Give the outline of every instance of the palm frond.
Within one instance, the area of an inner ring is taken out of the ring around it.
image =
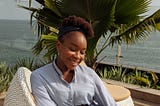
[[[156,73],[151,71],[148,71],[148,73],[150,73],[152,77],[154,87],[156,85],[159,80],[159,79]]]
[[[96,21],[92,22],[92,24],[94,31],[95,37],[93,39],[89,39],[88,42],[88,49],[87,51],[93,52],[92,54],[92,56],[95,51],[93,50],[96,48],[98,41],[101,36],[106,34],[109,29],[114,23],[115,19],[114,18],[115,11],[116,1],[112,4],[110,4],[110,7],[108,7],[107,15],[106,13],[105,16],[102,16],[104,17]],[[95,43],[93,45],[93,41],[97,43]],[[90,54],[89,52],[88,54]]]
[[[126,0],[127,1],[122,0],[118,0],[117,2],[116,9],[115,18],[116,16],[116,22],[114,23],[119,24],[131,24],[139,22],[140,19],[144,17],[141,17],[144,15],[140,16],[140,15],[146,12],[147,11],[148,11],[149,4],[151,3],[151,0],[128,0],[130,1]]]
[[[62,15],[57,7],[57,2],[61,2],[58,0],[44,0],[45,7],[49,9],[54,12],[57,16],[62,17]]]
[[[145,77],[141,77],[137,76],[139,77],[132,77],[134,80],[140,82],[141,85],[150,86],[151,85],[150,81],[146,78]]]
[[[21,8],[34,12],[39,10],[36,8],[31,7],[27,7],[20,5],[16,5],[20,8]]]
[[[52,11],[46,8],[42,8],[44,9],[41,9],[37,12],[36,17],[37,20],[38,18],[38,22],[46,26],[51,26],[52,27],[59,28],[59,27],[61,24],[62,18],[58,16]]]
[[[93,22],[101,19],[105,16],[107,16],[110,12],[110,10],[115,1],[111,0],[100,0],[102,1],[96,0],[64,0],[62,4],[61,11],[65,14],[67,15],[65,16],[70,15],[74,15],[72,14],[79,16],[80,16],[86,19],[90,22]]]
[[[46,51],[45,55],[44,53],[44,58],[46,58],[50,60],[52,60],[55,56],[56,54],[57,56],[57,52],[55,44],[56,45],[57,36],[54,35],[54,37],[52,33],[52,35],[42,35],[42,39],[44,40],[43,44],[44,48]]]
[[[35,18],[36,22],[35,27],[38,32],[38,36],[39,35],[43,34],[48,35],[52,32],[50,29],[50,27],[57,29],[60,27],[62,20],[70,15],[74,15],[82,17],[86,19],[93,26],[95,34],[95,38],[88,40],[87,56],[86,54],[87,59],[91,64],[90,66],[96,62],[98,56],[101,52],[95,52],[98,44],[99,39],[103,36],[107,35],[108,36],[106,33],[110,32],[116,34],[115,32],[120,32],[119,35],[113,36],[114,35],[109,36],[110,39],[109,44],[113,44],[117,42],[122,42],[122,40],[128,44],[132,44],[136,42],[138,40],[142,40],[149,36],[149,32],[150,32],[155,29],[160,29],[160,24],[156,24],[160,21],[159,19],[159,15],[155,16],[150,17],[140,22],[140,20],[144,18],[142,14],[146,12],[148,9],[149,5],[151,2],[151,0],[35,0],[38,2],[43,5],[39,8],[35,9],[35,10],[30,7],[28,8],[23,7],[28,10],[32,11],[31,18],[31,19]],[[54,51],[55,49],[50,48],[51,46],[51,42],[47,39],[41,39],[40,37],[40,39],[37,43],[33,48],[33,52],[36,54],[40,54],[44,49],[45,53],[44,57],[50,57]],[[122,31],[121,26],[129,26]],[[107,43],[104,47],[108,46],[108,42]],[[152,28],[152,27],[156,27],[157,28]]]
[[[95,37],[102,36],[100,35],[105,35],[109,29],[114,23],[115,19],[114,14],[115,16],[115,9],[117,0],[114,0],[116,1],[112,4],[109,5],[111,5],[110,8],[107,9],[109,9],[108,12],[104,17],[105,18],[101,18],[97,23],[97,20],[94,24],[93,22],[94,33],[95,31]]]
[[[42,5],[44,5],[44,0],[34,0],[36,1]]]
[[[55,57],[56,54],[57,56],[57,52],[55,44],[57,39],[57,38],[56,34],[52,33],[49,35],[42,35],[41,38],[37,43],[32,49],[32,51],[35,55],[39,55],[42,51],[43,49],[44,51],[44,55],[43,53],[44,58],[51,60]]]
[[[156,31],[159,27],[156,25],[160,23],[160,9],[158,10],[152,15],[145,19],[139,23],[135,25],[119,35],[115,36],[112,36],[111,41],[112,46],[115,42],[120,42],[122,41],[128,44],[132,44],[136,43],[137,40],[143,40],[147,37],[148,37],[151,31]]]
[[[36,44],[32,47],[32,53],[37,56],[38,55],[42,52],[43,49],[42,44],[43,40],[38,40]]]

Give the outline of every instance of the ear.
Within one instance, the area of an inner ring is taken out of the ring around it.
[[[56,42],[56,48],[59,53],[60,45],[61,47],[61,43],[58,39]]]

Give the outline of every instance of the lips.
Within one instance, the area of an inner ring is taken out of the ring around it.
[[[80,63],[79,62],[78,60],[71,60],[72,65],[76,66]]]

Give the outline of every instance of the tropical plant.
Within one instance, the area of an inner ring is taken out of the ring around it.
[[[158,76],[158,74],[152,71],[146,71],[138,70],[138,69],[136,66],[135,69],[131,69],[122,67],[122,65],[120,66],[116,66],[118,67],[112,66],[108,68],[107,66],[102,68],[98,67],[96,70],[96,73],[103,79],[107,79],[116,80],[122,82],[131,84],[138,85],[142,87],[146,87],[154,89],[156,89],[160,90],[160,84],[159,84],[160,82]]]
[[[122,65],[117,67],[113,67],[112,66],[111,71],[113,74],[113,80],[121,81],[125,82],[127,75],[126,76],[127,68],[123,69]]]
[[[15,63],[16,64],[12,66],[16,69],[18,69],[20,67],[25,67],[31,70],[32,71],[38,68],[39,67],[40,67],[45,64],[47,63],[40,60],[39,61],[34,58],[24,57],[20,57],[19,59],[18,57]]]
[[[0,65],[0,93],[7,91],[8,88],[12,79],[13,79],[13,77],[17,71],[18,68],[21,67],[26,67],[32,71],[33,70],[37,69],[37,68],[42,66],[43,65],[47,63],[45,62],[41,62],[43,61],[37,62],[34,58],[22,57],[20,58],[18,58],[16,62],[14,63],[16,64],[9,65],[5,62],[1,62]]]
[[[123,82],[127,82],[128,78],[127,72],[127,68],[123,69],[122,65],[117,67],[116,66],[110,67],[108,70],[105,66],[103,70],[101,69],[97,69],[96,72],[101,78],[105,78],[119,81]]]
[[[150,75],[149,80],[150,78],[149,82],[150,80],[150,88],[159,89],[160,89],[160,85],[157,83],[159,83],[159,79],[156,73],[155,73],[151,71],[146,72]]]
[[[96,73],[98,74],[100,78],[105,79],[107,78],[110,79],[112,78],[112,73],[111,75],[105,67],[104,70],[100,69],[96,69]]]
[[[12,68],[5,63],[7,62],[1,62],[0,65],[0,93],[4,92],[8,89],[10,81],[11,81],[16,71],[15,72],[14,68]]]
[[[95,64],[100,53],[110,45],[119,44],[123,42],[127,44],[133,44],[140,40],[144,40],[148,36],[150,32],[155,30],[160,29],[160,10],[157,11],[152,15],[146,18],[145,19],[143,13],[146,13],[150,3],[151,3],[151,0],[35,0],[42,5],[38,8],[34,8],[30,3],[29,7],[21,6],[20,7],[27,9],[32,12],[31,17],[31,23],[34,17],[37,23],[35,27],[40,37],[37,43],[33,48],[33,53],[37,55],[44,51],[44,55],[49,61],[56,56],[56,50],[54,44],[57,36],[58,28],[60,27],[62,20],[66,17],[70,15],[74,15],[82,17],[86,19],[93,27],[95,34],[94,38],[88,40],[88,46],[86,54],[86,64],[91,67],[95,68]],[[100,49],[97,49],[97,46],[101,37],[105,39],[104,43]],[[31,4],[31,0],[30,1]]]
[[[129,78],[130,82],[129,83],[135,84],[146,87],[157,89],[159,89],[160,87],[158,83],[159,81],[159,79],[156,73],[152,71],[142,71],[138,70],[137,66],[134,71],[131,72],[128,78]]]
[[[144,73],[140,72],[142,71],[136,70],[135,69],[135,73],[130,76],[131,82],[132,84],[136,84],[142,86],[150,86],[150,82],[148,76],[147,77],[146,72]]]

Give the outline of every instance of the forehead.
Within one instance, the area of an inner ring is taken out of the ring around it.
[[[66,43],[73,44],[79,46],[86,46],[87,44],[87,42],[84,34],[80,32],[76,31],[71,31],[73,32],[70,32],[65,35],[64,36],[64,43],[65,43],[68,44]]]

